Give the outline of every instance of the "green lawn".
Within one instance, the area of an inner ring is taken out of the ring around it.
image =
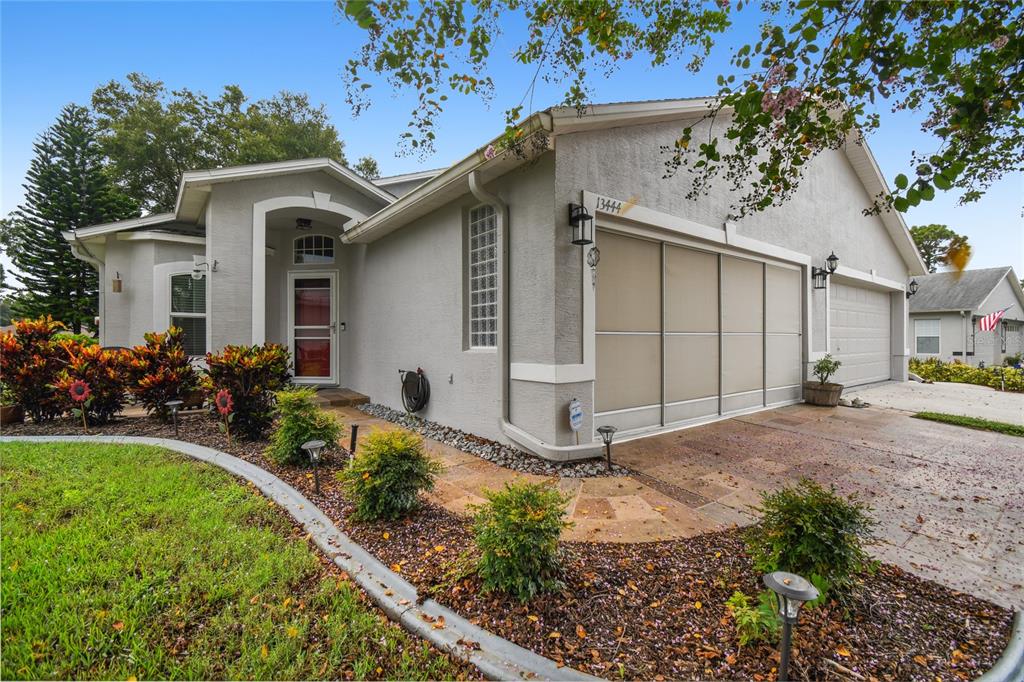
[[[1024,426],[972,417],[932,412],[919,412],[914,415],[916,418],[945,423],[981,430],[987,430],[1020,437],[1024,437]]]
[[[353,584],[328,573],[301,535],[267,500],[218,469],[153,447],[87,444],[6,444],[0,444],[0,605],[2,621],[0,677],[63,679],[190,678],[194,679],[453,678],[467,669],[430,649],[373,610]]]

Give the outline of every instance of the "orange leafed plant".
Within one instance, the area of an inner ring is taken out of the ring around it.
[[[36,422],[51,420],[63,412],[63,407],[53,385],[64,366],[65,355],[53,337],[58,332],[66,328],[63,324],[48,317],[38,319],[14,321],[14,332],[0,332],[0,379],[7,394]]]
[[[130,379],[129,390],[133,397],[151,414],[156,414],[165,420],[168,415],[167,400],[186,400],[199,389],[199,376],[185,352],[183,345],[184,330],[172,326],[165,333],[151,332],[144,335],[145,344],[134,347],[129,354],[127,362],[127,371]]]
[[[99,346],[81,346],[72,341],[61,341],[60,346],[66,355],[66,364],[54,385],[58,390],[58,395],[65,410],[70,412],[74,409],[84,409],[90,422],[95,424],[108,421],[121,411],[125,401],[126,377],[126,367],[129,355],[126,351],[104,349]],[[85,382],[92,390],[89,401],[80,405],[73,400],[71,390],[77,381]]]

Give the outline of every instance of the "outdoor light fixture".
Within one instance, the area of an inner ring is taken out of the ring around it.
[[[606,454],[607,470],[612,471],[611,446],[614,435],[617,431],[616,427],[609,425],[599,426],[597,430],[601,437],[606,449]]]
[[[350,459],[349,467],[354,466],[354,461],[358,440],[358,424],[351,424],[349,451]]]
[[[171,400],[165,402],[164,405],[170,410],[172,417],[174,428],[174,433],[176,439],[178,436],[178,426],[177,417],[179,410],[183,404],[183,400]]]
[[[112,285],[111,289],[112,293],[121,293],[123,286],[123,281],[119,273],[120,272],[115,272],[115,276],[112,280]]]
[[[204,255],[197,254],[193,256],[193,269],[191,274],[192,280],[201,280],[205,275],[205,271],[216,272],[217,270],[218,261],[214,260],[211,266],[205,259]]]
[[[908,299],[913,296],[918,292],[919,286],[916,279],[912,279],[908,286],[908,290],[906,292],[906,298]]]
[[[297,230],[303,231],[307,231],[312,229],[312,223],[311,219],[305,218],[297,218],[295,226]]]
[[[826,286],[826,281],[828,277],[835,273],[839,263],[839,259],[833,251],[825,260],[825,268],[812,267],[813,288],[817,289],[824,289]]]
[[[321,440],[312,440],[306,442],[301,445],[301,449],[305,451],[313,465],[314,469],[315,492],[318,496],[320,493],[320,489],[318,473],[321,451],[326,445],[325,441]]]
[[[593,217],[582,204],[569,203],[569,222],[573,230],[573,235],[572,244],[582,246],[593,243]]]
[[[780,646],[780,665],[777,679],[781,682],[788,680],[788,670],[791,642],[792,628],[798,621],[799,610],[804,603],[816,599],[819,595],[819,591],[809,581],[798,575],[783,571],[777,571],[763,576],[763,584],[776,595],[778,612],[783,622],[782,638]]]

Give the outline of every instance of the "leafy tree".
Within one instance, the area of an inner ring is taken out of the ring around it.
[[[186,89],[168,91],[162,82],[150,80],[142,74],[130,73],[125,82],[111,81],[95,90],[92,96],[92,105],[97,115],[103,152],[109,157],[113,174],[119,186],[150,212],[173,210],[182,173],[188,170],[314,157],[328,157],[344,163],[343,146],[322,105],[312,107],[306,94],[282,92],[272,98],[250,102],[238,86],[228,85],[217,99]]]
[[[63,108],[55,124],[42,134],[34,144],[35,156],[26,175],[24,202],[0,226],[0,241],[14,265],[12,276],[27,293],[12,300],[13,316],[34,318],[51,315],[78,333],[86,326],[92,327],[97,310],[97,273],[92,266],[76,258],[61,233],[139,215],[136,204],[117,189],[107,174],[92,118],[87,109],[71,104]]]
[[[951,247],[958,245],[967,245],[967,236],[960,235],[944,224],[931,224],[911,227],[910,232],[926,266],[928,272],[934,273],[940,265],[946,263]]]
[[[356,173],[369,180],[373,180],[378,179],[381,175],[378,163],[372,156],[363,156],[359,160],[353,168]]]
[[[683,127],[674,143],[663,148],[668,175],[685,168],[691,172],[690,199],[703,195],[715,180],[723,180],[735,193],[734,213],[738,216],[784,202],[796,189],[808,162],[821,152],[855,142],[878,127],[880,107],[917,112],[935,143],[929,152],[912,155],[913,174],[894,177],[896,192],[878,195],[869,212],[908,208],[933,198],[936,190],[959,189],[962,202],[977,200],[995,179],[1024,168],[1024,4],[1005,0],[933,0],[824,2],[792,0],[764,0],[760,38],[733,53],[729,72],[718,76],[719,92],[700,123]],[[656,68],[685,58],[688,70],[699,71],[717,38],[728,29],[736,13],[750,10],[750,1],[595,0],[587,3],[556,0],[476,0],[466,3],[340,0],[340,11],[366,31],[366,41],[344,69],[349,101],[358,115],[369,102],[368,74],[383,74],[392,89],[411,89],[419,95],[409,128],[402,138],[406,149],[432,151],[437,118],[450,94],[472,94],[491,99],[496,84],[488,72],[491,47],[513,13],[525,18],[525,30],[512,55],[519,63],[536,66],[536,74],[522,101],[526,102],[538,78],[567,81],[563,103],[584,111],[591,95],[594,71],[604,76],[626,60],[643,59]],[[515,150],[524,104],[508,109],[505,146]]]

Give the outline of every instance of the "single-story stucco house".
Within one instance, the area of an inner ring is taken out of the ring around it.
[[[922,358],[938,358],[944,361],[956,360],[976,366],[983,362],[987,365],[1002,365],[1004,358],[1024,352],[1024,297],[1018,277],[1010,266],[953,272],[940,272],[917,278],[918,290],[909,302],[913,355]],[[978,328],[981,317],[1006,309],[995,330],[987,331]]]
[[[399,370],[422,368],[431,383],[431,397],[421,416],[562,461],[599,453],[598,425],[615,425],[621,437],[675,428],[798,401],[811,364],[829,351],[844,363],[837,379],[850,385],[907,378],[906,282],[926,271],[902,218],[895,211],[867,217],[863,211],[886,184],[867,146],[852,139],[840,150],[825,152],[809,163],[799,190],[785,205],[736,221],[729,219],[732,196],[723,181],[697,202],[685,198],[691,180],[683,173],[665,180],[661,145],[670,145],[687,123],[705,127],[706,99],[595,105],[582,117],[572,108],[550,108],[524,122],[528,142],[519,153],[495,151],[497,138],[448,168],[369,181],[327,158],[185,172],[174,212],[96,226],[66,235],[77,255],[100,269],[100,334],[103,345],[139,344],[145,331],[184,325],[191,352],[198,354],[230,344],[282,342],[294,353],[294,381],[351,388],[380,403],[401,408]],[[839,263],[832,276],[811,278],[833,252]],[[583,411],[580,429],[571,429],[568,406],[576,400]]]

